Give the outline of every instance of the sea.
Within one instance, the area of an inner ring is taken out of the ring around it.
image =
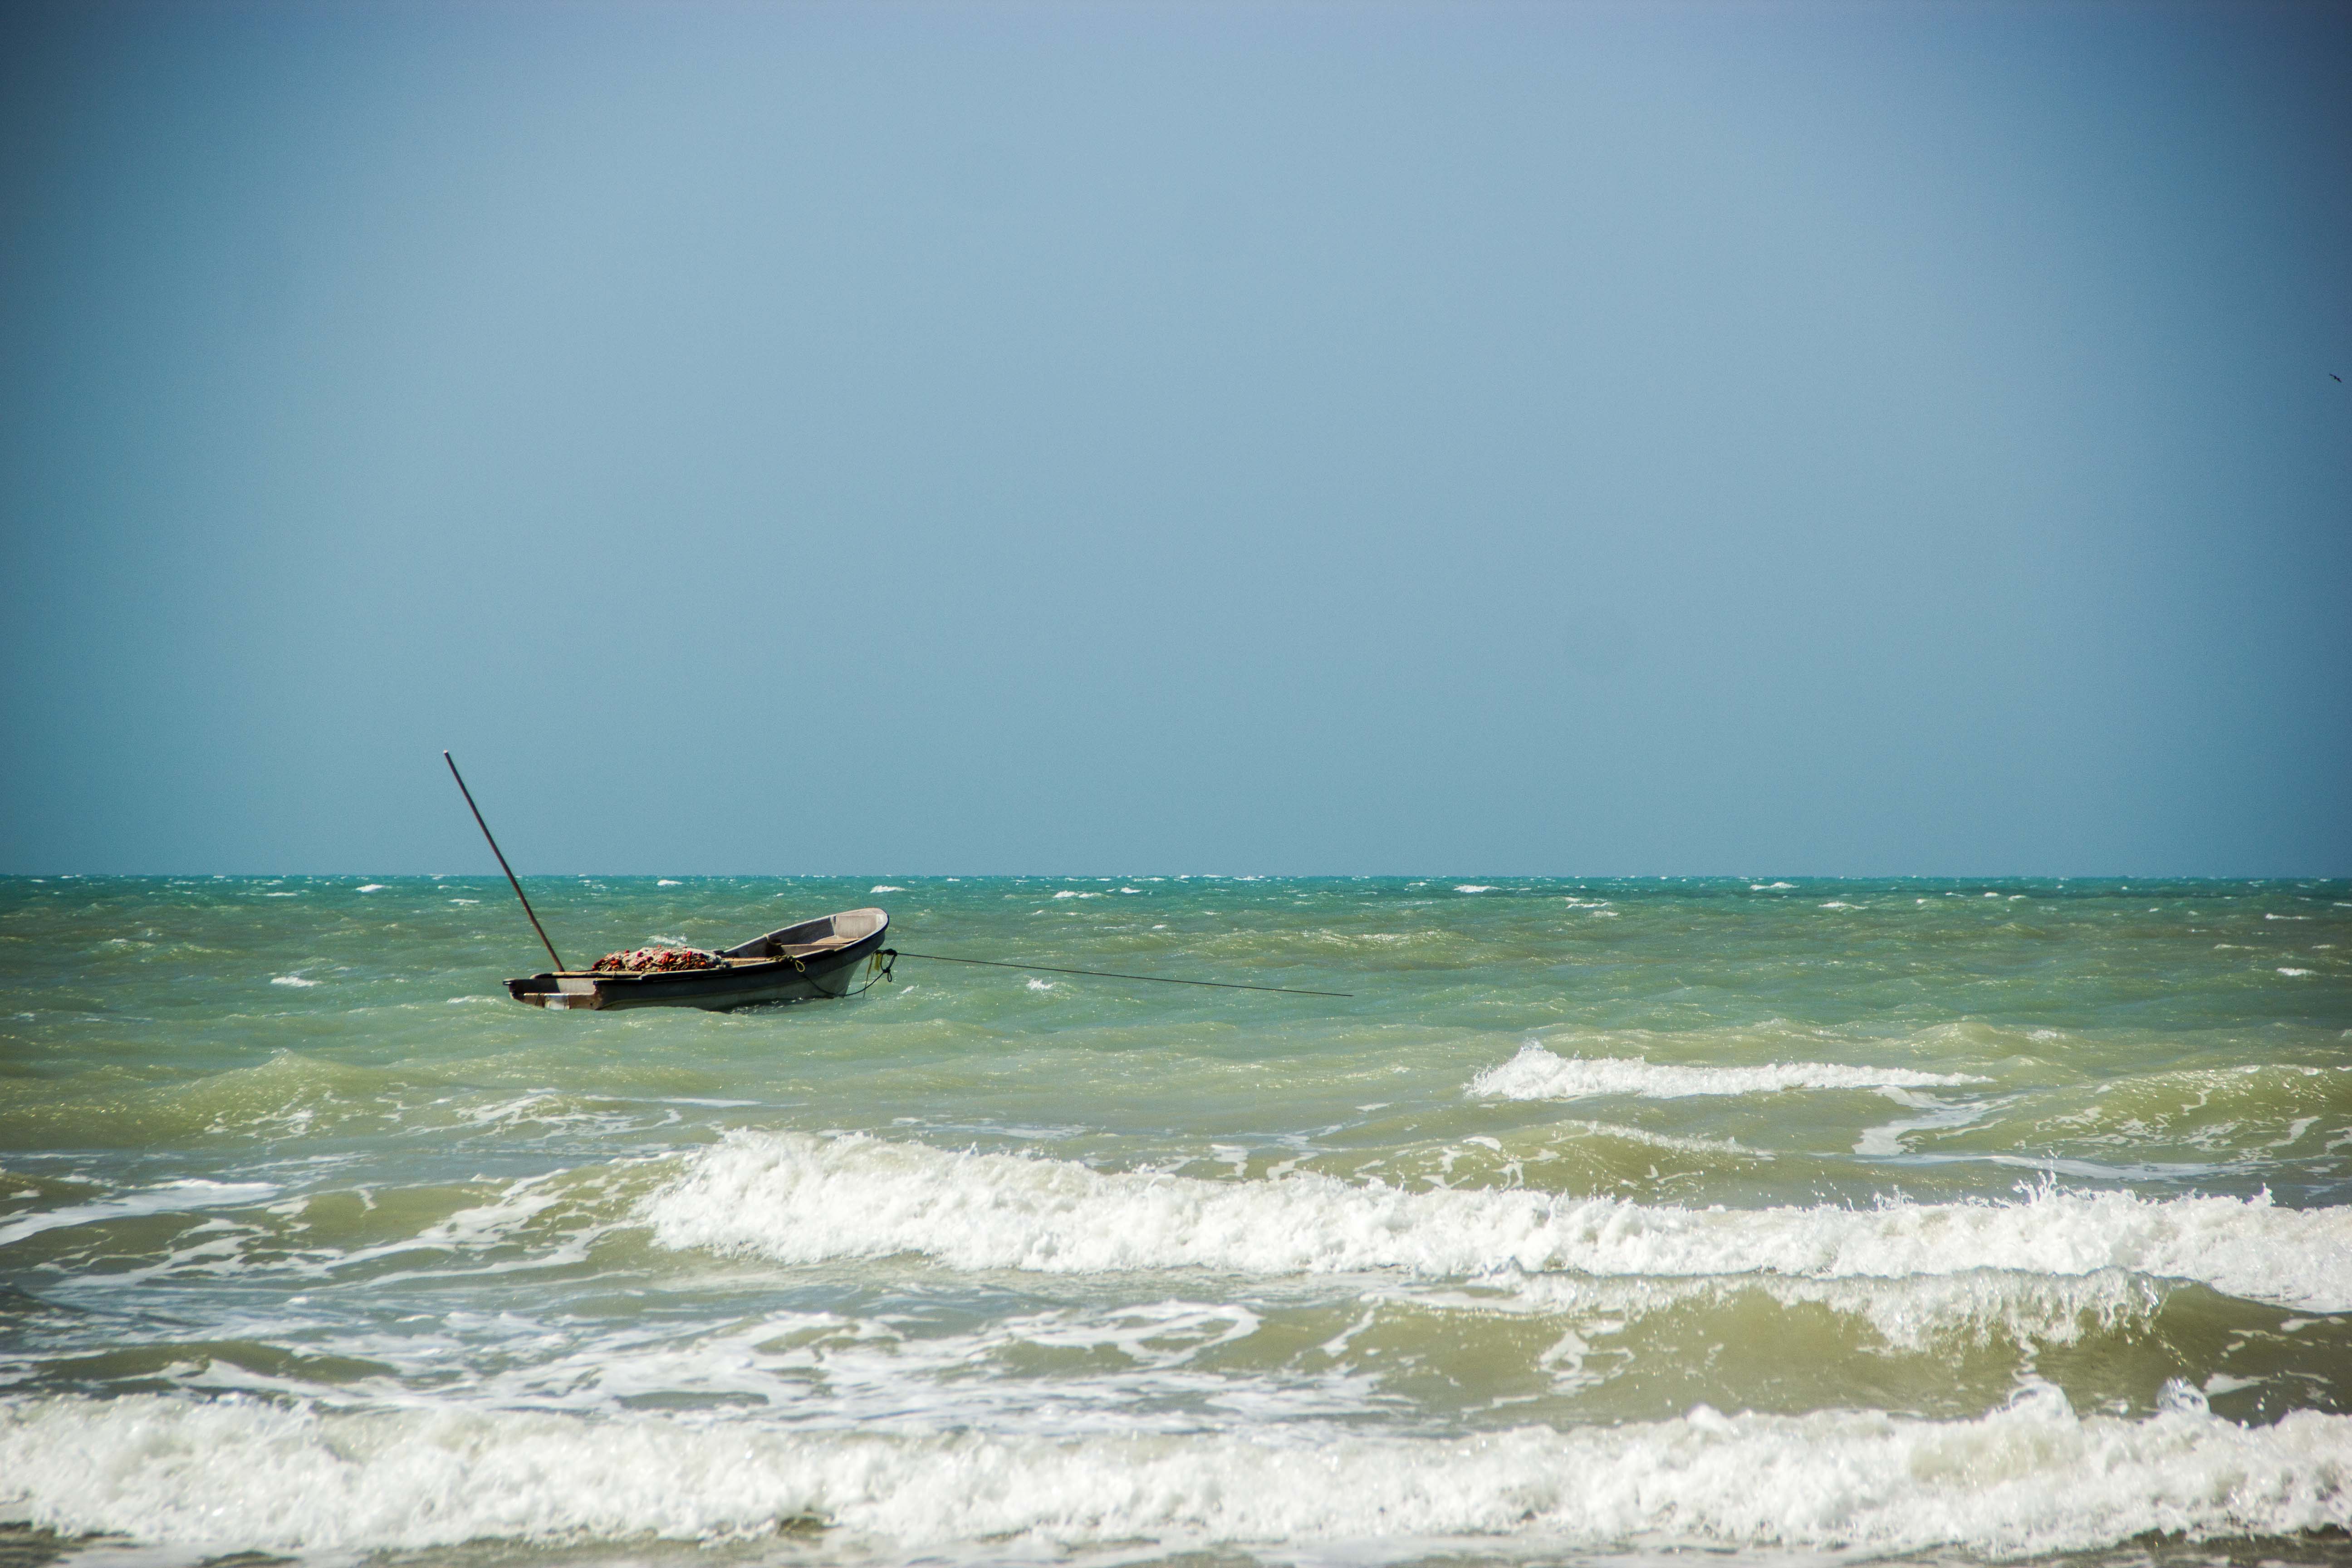
[[[1130,877],[527,879],[548,933],[573,963],[641,944],[719,946],[830,910],[883,906],[899,960],[858,997],[740,1011],[543,1012],[511,1003],[499,982],[547,961],[497,877],[0,879],[0,1568],[967,1565],[2069,1563],[2352,1566],[2352,887],[2340,881]],[[1046,973],[1107,970],[1263,991]]]

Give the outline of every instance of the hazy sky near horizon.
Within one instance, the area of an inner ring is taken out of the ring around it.
[[[1,871],[483,871],[492,868],[437,754],[452,747],[519,870],[665,873],[1274,872],[2341,875],[2352,871],[2352,7],[2263,5],[0,5]]]

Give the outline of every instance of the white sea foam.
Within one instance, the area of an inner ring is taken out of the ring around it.
[[[619,1415],[634,1399],[679,1397],[746,1408],[767,1405],[797,1429],[907,1435],[965,1428],[1057,1437],[1200,1430],[1202,1405],[1247,1404],[1255,1419],[1292,1421],[1361,1415],[1373,1399],[1370,1377],[1358,1366],[1286,1367],[1276,1378],[1254,1377],[1214,1363],[1218,1351],[1258,1332],[1261,1316],[1248,1305],[1171,1300],[1054,1308],[992,1319],[964,1332],[928,1333],[915,1324],[825,1312],[782,1311],[741,1319],[713,1331],[677,1336],[674,1323],[625,1325],[601,1334],[562,1314],[550,1321],[521,1311],[447,1313],[436,1331],[369,1335],[345,1342],[349,1352],[437,1384],[436,1401],[475,1408]],[[1051,1377],[973,1375],[1033,1360],[1042,1351],[1064,1361]],[[243,1385],[218,1362],[184,1386],[214,1393]],[[331,1404],[352,1402],[347,1384],[326,1395]],[[281,1383],[280,1391],[316,1395],[316,1388]],[[384,1384],[365,1391],[403,1396]]]
[[[917,1253],[958,1268],[1082,1272],[1198,1268],[1258,1276],[1384,1270],[1456,1278],[1561,1269],[1599,1276],[1780,1275],[1806,1278],[1940,1276],[1991,1268],[2073,1277],[2109,1268],[2203,1282],[2230,1294],[2313,1310],[2352,1310],[2352,1208],[2285,1210],[2264,1197],[2142,1199],[2129,1194],[2041,1191],[2018,1202],[1702,1210],[1511,1189],[1406,1190],[1299,1173],[1271,1180],[1215,1181],[1150,1173],[1102,1173],[1076,1163],[1003,1153],[957,1152],[856,1135],[828,1137],[739,1131],[696,1154],[637,1210],[662,1247],[754,1254],[790,1263]]]
[[[270,984],[304,988],[316,986],[322,983],[293,974],[272,977]]]
[[[1843,1411],[1797,1416],[1720,1414],[1702,1405],[1674,1421],[1602,1427],[1529,1428],[1458,1438],[1378,1436],[1332,1427],[1055,1439],[970,1434],[887,1436],[795,1432],[761,1418],[683,1420],[647,1414],[607,1418],[492,1411],[328,1413],[248,1398],[51,1398],[0,1403],[0,1507],[61,1533],[118,1532],[146,1542],[225,1549],[399,1549],[499,1539],[744,1538],[799,1519],[840,1528],[851,1538],[920,1546],[960,1542],[1062,1546],[1145,1541],[1164,1544],[1356,1541],[1384,1556],[1438,1539],[1479,1537],[1591,1551],[1654,1541],[1900,1552],[1954,1546],[2004,1556],[2100,1547],[2156,1529],[2201,1539],[2352,1527],[2352,1417],[2305,1411],[2250,1429],[2214,1417],[2184,1388],[2147,1420],[2077,1415],[2055,1389],[2038,1384],[2006,1407],[1972,1420],[1931,1421]]]
[[[1899,1120],[1865,1131],[1853,1146],[1853,1152],[1865,1157],[1886,1158],[1906,1155],[1911,1151],[1906,1136],[1916,1132],[1947,1131],[1972,1124],[1988,1115],[1993,1107],[1984,1103],[1948,1106],[1931,1097],[1914,1094],[1901,1087],[1885,1087],[1879,1091],[1886,1098],[1927,1114]]]
[[[256,1203],[280,1190],[268,1183],[222,1183],[200,1179],[173,1182],[121,1195],[19,1216],[0,1226],[0,1247],[5,1247],[40,1232],[128,1216],[204,1209]]]
[[[1655,1099],[1742,1095],[1795,1089],[1878,1089],[1961,1085],[1986,1081],[1968,1075],[1930,1073],[1907,1068],[1801,1062],[1736,1068],[1688,1067],[1648,1063],[1644,1058],[1564,1058],[1530,1042],[1513,1059],[1478,1074],[1467,1089],[1475,1097],[1514,1100],[1565,1100],[1619,1095]]]
[[[678,879],[658,879],[656,885],[664,887],[672,887],[683,885]]]
[[[582,1210],[562,1216],[560,1212],[587,1197],[614,1179],[613,1171],[582,1182],[560,1171],[510,1183],[485,1203],[461,1209],[415,1233],[343,1251],[321,1251],[291,1261],[299,1273],[327,1277],[335,1270],[386,1259],[407,1258],[423,1273],[439,1274],[452,1258],[461,1259],[467,1272],[478,1276],[576,1264],[585,1258],[589,1248],[614,1226]],[[527,1253],[490,1262],[485,1255],[510,1245],[529,1229],[537,1229]],[[171,1259],[174,1272],[184,1277],[197,1259],[181,1252]],[[397,1273],[377,1276],[379,1285],[398,1283],[409,1275]],[[223,1259],[224,1271],[236,1272],[242,1265],[230,1257]]]
[[[902,886],[881,884],[873,886],[868,891],[874,894],[886,893],[905,890]]]
[[[361,893],[369,893],[380,890],[384,890],[387,885],[371,883],[360,887],[355,890]]]
[[[1454,891],[1465,894],[1476,894],[1495,890],[1494,885],[1456,885]]]

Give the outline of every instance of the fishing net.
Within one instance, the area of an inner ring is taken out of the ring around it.
[[[596,961],[593,967],[593,972],[646,973],[707,969],[719,966],[721,961],[716,953],[689,948],[648,947],[611,953]]]

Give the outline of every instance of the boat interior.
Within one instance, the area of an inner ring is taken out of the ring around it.
[[[765,962],[780,958],[804,958],[848,947],[881,931],[887,923],[887,912],[877,908],[867,908],[839,913],[782,928],[719,952],[722,959],[738,963]]]

